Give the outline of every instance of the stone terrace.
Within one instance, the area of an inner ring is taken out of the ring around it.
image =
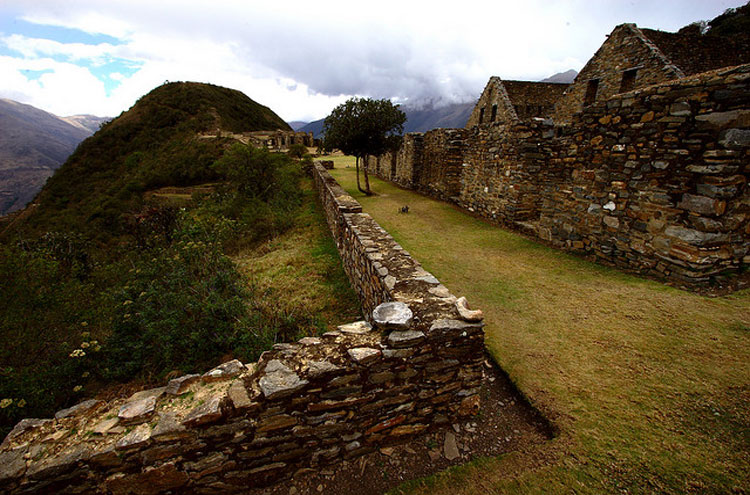
[[[0,490],[4,493],[76,493],[89,492],[154,494],[169,491],[184,493],[228,493],[269,484],[296,473],[367,453],[384,446],[400,443],[478,411],[484,344],[481,311],[469,311],[464,298],[457,299],[417,263],[340,188],[320,164],[313,171],[330,226],[351,282],[359,295],[367,320],[344,325],[318,338],[308,337],[294,343],[276,345],[255,363],[245,365],[234,359],[202,375],[185,375],[161,387],[109,402],[89,400],[57,413],[54,419],[26,419],[19,423],[0,446]]]

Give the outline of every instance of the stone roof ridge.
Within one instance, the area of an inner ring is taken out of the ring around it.
[[[637,37],[646,45],[653,55],[656,58],[663,62],[665,69],[672,71],[675,79],[684,78],[686,75],[683,70],[678,67],[653,41],[649,39],[643,31],[634,23],[630,23],[628,24],[623,24],[622,26],[631,30],[633,34]]]
[[[499,93],[503,95],[502,101],[511,119],[516,120],[520,120],[505,87],[501,78],[496,76],[493,76],[488,84],[494,82],[497,88]]]

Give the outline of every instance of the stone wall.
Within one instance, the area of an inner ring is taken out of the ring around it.
[[[550,123],[539,119],[507,125],[478,126],[472,129],[468,136],[461,183],[461,192],[455,203],[462,207],[486,217],[506,224],[538,218],[540,204],[538,187],[543,178],[548,157],[552,154],[551,138],[555,133]]]
[[[494,123],[501,123],[518,121],[518,117],[509,97],[502,80],[496,76],[492,76],[488,82],[472,112],[466,124],[467,129],[479,125]]]
[[[672,64],[653,42],[647,39],[635,24],[623,24],[616,27],[597,51],[576,77],[575,82],[566,90],[564,95],[555,105],[555,121],[560,123],[569,122],[574,114],[583,109],[590,81],[598,80],[598,86],[594,94],[594,103],[602,102],[620,92],[625,70],[636,69],[632,89],[638,88],[680,78],[684,75],[679,68]]]
[[[273,130],[271,131],[255,131],[243,133],[243,136],[249,140],[254,146],[261,147],[266,147],[273,150],[285,150],[295,144],[300,144],[309,147],[314,146],[313,132]]]
[[[519,120],[527,120],[535,117],[540,118],[551,118],[553,114],[555,104],[561,97],[569,84],[563,83],[552,83],[525,81],[520,81],[504,80],[502,82]]]
[[[399,184],[455,203],[482,216],[521,228],[560,248],[590,254],[607,263],[692,286],[708,285],[717,274],[738,272],[750,262],[750,199],[747,184],[750,173],[750,64],[705,73],[616,95],[575,115],[570,125],[556,126],[539,118],[513,124],[478,125],[464,133],[459,196],[447,196],[437,184],[424,182],[421,167],[429,169],[428,177],[440,176],[431,170],[442,167],[453,173],[457,156],[441,165],[440,158],[447,150],[431,149],[443,145],[450,130],[439,129],[425,134],[422,158],[406,165],[414,179],[411,184]],[[445,188],[453,190],[455,178]],[[397,161],[396,177],[403,162]],[[427,163],[425,156],[436,157]]]
[[[340,188],[320,164],[313,169],[322,204],[348,274],[361,300],[367,320],[342,326],[319,337],[307,337],[295,343],[278,344],[251,365],[232,360],[203,375],[189,375],[174,379],[164,386],[108,402],[90,400],[57,413],[54,419],[26,419],[17,425],[0,446],[0,491],[4,493],[82,493],[86,492],[155,494],[169,491],[183,493],[229,493],[262,486],[304,470],[330,464],[405,440],[478,411],[483,349],[481,312],[471,311],[413,259]]]
[[[556,142],[557,153],[552,156],[546,175],[548,179],[541,190],[540,236],[560,247],[591,253],[608,262],[692,285],[708,283],[711,277],[724,271],[736,271],[750,262],[750,196],[747,185],[750,174],[750,65],[707,73],[616,96],[575,116],[573,123]]]

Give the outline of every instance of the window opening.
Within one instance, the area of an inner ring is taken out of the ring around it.
[[[597,93],[599,84],[599,79],[592,79],[588,81],[588,83],[584,100],[584,106],[589,106],[593,104],[596,100]]]
[[[635,86],[635,82],[638,69],[630,69],[623,72],[621,84],[620,89],[620,93],[627,92],[633,90]]]

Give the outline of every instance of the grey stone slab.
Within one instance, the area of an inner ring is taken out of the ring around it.
[[[300,378],[295,372],[278,360],[272,360],[266,365],[265,374],[259,379],[259,386],[264,396],[270,400],[285,397],[293,394],[305,387],[309,381]]]
[[[143,422],[147,420],[154,412],[156,404],[156,397],[152,396],[150,397],[146,397],[139,400],[134,400],[126,403],[120,407],[118,414],[119,419],[127,423]]]
[[[317,378],[327,374],[336,372],[341,370],[342,368],[328,361],[321,360],[319,361],[310,361],[307,366],[307,375],[312,378]]]
[[[182,424],[190,427],[210,423],[217,421],[223,417],[223,413],[221,405],[224,394],[215,395],[205,399],[203,403],[198,405],[189,412],[182,422]]]
[[[360,348],[354,348],[347,351],[352,360],[359,364],[364,365],[370,364],[378,359],[381,355],[381,351],[373,348],[362,347]]]
[[[234,359],[218,366],[201,376],[203,381],[214,381],[228,379],[239,375],[245,370],[245,366],[238,360]]]
[[[166,387],[157,387],[159,388],[154,388],[137,392],[129,397],[127,401],[137,401],[142,399],[147,398],[153,397],[157,399],[163,395],[166,391]]]
[[[27,446],[0,453],[0,481],[21,477],[26,472],[26,462],[23,455],[27,452]]]
[[[77,404],[69,408],[58,411],[55,415],[55,419],[59,419],[82,415],[86,414],[97,409],[105,404],[105,402],[100,400],[90,399]]]
[[[148,423],[144,423],[137,426],[130,432],[116,442],[115,447],[118,450],[124,450],[137,448],[146,445],[151,438],[151,428]]]
[[[176,413],[172,412],[163,412],[159,414],[159,419],[156,425],[152,431],[152,438],[157,442],[171,441],[185,436],[186,428],[177,419]]]
[[[5,438],[0,446],[0,450],[4,450],[10,443],[12,441],[16,439],[25,433],[36,429],[53,422],[55,420],[49,419],[27,418],[18,422]]]
[[[188,387],[192,384],[200,380],[201,376],[198,374],[190,374],[175,378],[169,381],[165,390],[165,393],[169,395],[180,395],[188,390]]]
[[[366,321],[359,321],[355,322],[349,323],[337,327],[340,332],[347,334],[362,334],[369,333],[373,328],[371,324]]]
[[[384,329],[388,329],[401,330],[409,328],[412,322],[413,314],[410,308],[403,302],[394,301],[380,304],[374,309],[372,314],[373,320],[378,327]]]
[[[410,347],[420,342],[425,338],[425,334],[421,331],[409,330],[404,331],[394,331],[389,334],[388,339],[388,343],[391,347],[398,348]]]

